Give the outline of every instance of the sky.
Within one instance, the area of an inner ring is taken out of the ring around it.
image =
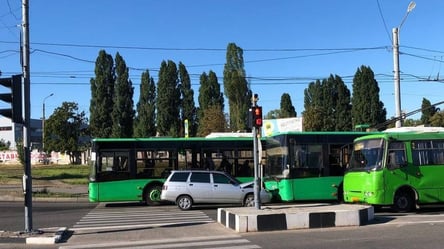
[[[400,26],[400,34],[401,108],[405,113],[420,108],[424,97],[432,103],[443,101],[442,91],[444,86],[439,70],[443,70],[444,40],[442,15],[444,0],[416,0],[416,8],[406,15],[410,0],[362,0],[358,1],[342,0],[329,1],[321,0],[282,0],[278,1],[260,0],[195,0],[191,1],[155,0],[131,0],[127,1],[97,0],[62,1],[58,0],[30,1],[29,18],[30,32],[31,118],[40,119],[43,115],[43,102],[45,106],[46,119],[65,101],[78,103],[80,111],[84,111],[89,118],[90,80],[94,75],[95,61],[101,48],[114,57],[117,52],[122,56],[130,70],[130,77],[135,90],[134,103],[138,103],[141,74],[147,69],[156,82],[161,61],[173,60],[177,65],[182,61],[190,75],[197,105],[200,75],[211,70],[216,73],[223,91],[223,69],[226,58],[227,44],[233,43],[242,48],[246,74],[253,92],[259,95],[258,105],[262,105],[264,113],[280,108],[281,95],[288,92],[299,117],[304,110],[304,91],[310,83],[334,75],[340,76],[351,92],[353,77],[359,67],[368,66],[373,70],[380,89],[380,98],[387,110],[387,119],[395,115],[393,68],[392,29]],[[21,73],[20,56],[21,0],[0,0],[0,69],[3,78]],[[8,108],[6,103],[0,102],[0,108]],[[0,87],[0,92],[9,90]],[[412,118],[419,119],[420,113]]]

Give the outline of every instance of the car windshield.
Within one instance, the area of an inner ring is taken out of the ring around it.
[[[384,143],[385,144],[383,139],[371,139],[355,142],[351,157],[350,163],[348,167],[349,171],[367,170],[365,171],[381,169],[382,165],[383,159]]]
[[[231,184],[235,185],[239,185],[241,183],[237,179],[230,176],[226,174],[220,173],[215,172],[214,174],[213,172],[213,179],[214,183]]]

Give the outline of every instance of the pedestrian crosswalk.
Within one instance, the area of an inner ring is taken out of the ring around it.
[[[130,207],[108,208],[103,205],[100,205],[92,210],[73,226],[71,230],[77,232],[89,230],[107,230],[131,228],[157,227],[177,225],[207,223],[216,222],[202,212],[200,211],[190,211],[184,212],[180,210],[174,210],[163,207],[148,207],[144,206],[136,207]]]
[[[230,249],[254,249],[261,248],[260,246],[252,244],[249,240],[243,238],[239,235],[221,235],[219,236],[213,236],[193,237],[169,239],[158,239],[135,241],[130,241],[114,242],[94,244],[75,245],[63,246],[59,247],[59,249],[88,249],[93,248],[98,249],[103,248],[124,249],[122,248],[133,249],[168,249],[172,248],[183,249]]]
[[[121,249],[125,248],[134,249],[165,249],[174,248],[185,249],[189,248],[198,249],[207,249],[211,248],[224,249],[253,249],[261,247],[252,243],[238,234],[234,234],[230,231],[225,232],[224,228],[217,224],[209,224],[217,222],[201,211],[197,210],[191,210],[185,212],[170,206],[146,207],[147,206],[115,207],[110,207],[100,204],[83,217],[70,229],[74,234],[73,238],[70,238],[66,244],[59,247],[59,249],[89,249],[93,248],[97,249],[106,248]],[[192,231],[198,227],[203,227],[204,234],[200,231]]]

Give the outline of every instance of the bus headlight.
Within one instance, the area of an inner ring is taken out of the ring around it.
[[[370,197],[374,196],[374,192],[364,192],[364,196],[366,197]]]

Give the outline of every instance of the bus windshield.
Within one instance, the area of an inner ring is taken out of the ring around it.
[[[384,148],[385,144],[383,139],[369,139],[371,140],[366,140],[355,142],[354,144],[348,171],[359,171],[363,170],[368,171],[373,170],[377,170],[382,168],[383,156]]]

